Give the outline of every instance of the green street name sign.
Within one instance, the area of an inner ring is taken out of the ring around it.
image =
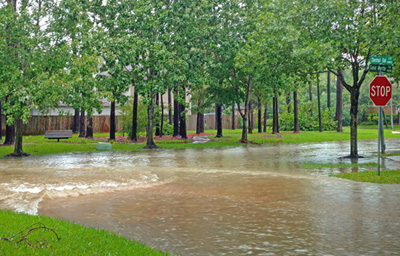
[[[381,72],[392,73],[392,66],[390,65],[381,65],[371,64],[369,67],[369,71],[376,72]]]
[[[371,56],[370,61],[371,64],[382,65],[393,65],[393,57],[389,56]]]

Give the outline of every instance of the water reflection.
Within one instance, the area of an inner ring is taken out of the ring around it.
[[[30,206],[41,214],[57,217],[95,227],[104,228],[163,250],[185,255],[386,255],[399,253],[400,227],[400,185],[366,184],[324,177],[339,170],[331,169],[303,170],[300,163],[304,162],[325,163],[351,163],[351,160],[337,158],[345,155],[343,149],[347,143],[318,143],[306,145],[271,145],[234,148],[167,151],[158,151],[143,153],[110,153],[56,156],[24,159],[3,159],[0,171],[1,207],[17,209]],[[365,158],[359,161],[363,163],[373,161],[375,144],[367,142],[363,146]],[[398,167],[398,162],[390,162],[393,168]],[[387,148],[395,147],[396,142],[389,143]],[[356,169],[344,168],[348,172]]]

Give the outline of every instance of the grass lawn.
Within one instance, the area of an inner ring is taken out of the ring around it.
[[[4,211],[0,210],[0,255],[97,255],[168,255],[144,245],[116,235],[107,231],[98,229],[90,228],[57,219],[39,216],[34,216],[23,214],[18,214],[8,211]],[[27,233],[26,228],[40,222],[45,226],[54,230],[60,239],[59,241],[55,235],[51,230],[39,229],[31,232],[27,237],[28,241],[37,247],[30,247],[25,240],[17,243],[22,236],[19,235],[13,238],[13,241],[8,241],[3,238],[10,238],[24,229],[23,235]]]
[[[45,139],[43,135],[31,136],[24,136],[23,141],[24,142],[23,149],[25,152],[35,156],[74,152],[96,152],[96,143],[103,140],[79,138],[76,134],[70,139],[58,141]],[[344,133],[338,133],[334,131],[314,132],[302,132],[298,134],[283,131],[279,136],[268,133],[254,134],[249,134],[248,139],[257,144],[280,143],[299,143],[331,141],[343,141],[350,140],[350,128],[344,128]],[[241,136],[241,130],[223,130],[224,137],[215,139],[215,135],[209,135],[211,141],[206,143],[194,143],[190,140],[157,140],[156,143],[159,147],[167,149],[201,148],[235,146],[242,146],[246,144],[237,143]],[[146,143],[132,143],[128,142],[124,143],[111,142],[113,151],[145,151],[144,147]],[[358,136],[359,140],[368,139],[377,139],[378,134],[376,129],[359,129]],[[0,146],[0,157],[3,157],[13,152],[13,146]],[[392,134],[390,130],[385,130],[385,138],[400,138],[400,134]],[[108,137],[108,134],[95,134],[94,137]],[[216,130],[207,130],[206,133],[212,134],[216,134]],[[187,133],[194,133],[192,130]],[[123,134],[117,134],[118,137]]]
[[[341,178],[357,181],[366,182],[378,183],[387,184],[400,184],[400,170],[386,171],[382,171],[380,172],[380,176],[377,176],[377,172],[376,170],[374,171],[369,171],[350,173],[335,174],[331,176]]]

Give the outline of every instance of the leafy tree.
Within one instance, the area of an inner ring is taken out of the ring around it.
[[[134,83],[135,89],[142,98],[144,102],[148,107],[147,111],[148,115],[147,136],[146,148],[153,148],[157,147],[153,139],[153,133],[154,103],[155,95],[159,93],[164,94],[166,90],[166,85],[168,82],[169,71],[173,70],[173,63],[172,58],[173,54],[167,50],[165,43],[169,41],[171,35],[167,33],[165,19],[168,15],[168,5],[161,2],[147,1],[141,1],[137,2],[131,2],[125,7],[129,10],[135,10],[126,14],[127,21],[130,19],[136,21],[123,24],[130,33],[131,40],[135,40],[135,47],[130,50],[128,54],[130,59],[126,61],[132,63],[132,70],[137,79]]]
[[[127,73],[131,71],[130,61],[127,57],[132,44],[130,44],[128,31],[125,23],[128,22],[125,18],[128,10],[126,4],[120,1],[112,0],[104,3],[97,3],[95,10],[97,24],[102,28],[101,35],[102,40],[99,46],[99,53],[103,61],[103,64],[101,68],[103,76],[101,76],[101,90],[106,92],[107,97],[111,103],[110,122],[110,140],[115,140],[116,124],[116,115],[115,117],[116,104],[123,105],[125,104],[128,98],[124,93],[129,90],[130,80]]]
[[[231,106],[232,103],[237,104],[239,111],[243,120],[243,126],[241,142],[247,142],[247,122],[249,113],[249,107],[251,92],[253,88],[253,84],[254,66],[251,59],[244,58],[244,54],[240,55],[240,51],[246,45],[247,39],[253,28],[253,19],[256,15],[258,10],[258,1],[236,1],[226,0],[217,2],[212,10],[210,20],[212,32],[209,45],[213,58],[210,68],[210,73],[212,80],[209,85],[208,91],[211,98],[213,98],[218,105],[224,105]],[[244,103],[244,114],[241,110],[241,103]],[[222,133],[217,135],[222,136]]]
[[[57,58],[59,48],[52,45],[51,35],[48,24],[50,17],[46,23],[44,17],[48,17],[52,9],[53,1],[17,1],[15,0],[0,4],[0,13],[1,18],[0,23],[0,53],[0,63],[2,67],[0,70],[0,77],[2,85],[0,88],[0,98],[3,102],[4,114],[7,115],[7,125],[15,124],[16,128],[16,138],[13,156],[21,156],[28,155],[22,151],[22,127],[23,123],[27,123],[31,110],[36,109],[41,110],[53,107],[58,104],[58,98],[59,86]]]
[[[351,116],[351,144],[349,157],[354,158],[359,158],[357,139],[358,108],[359,102],[360,89],[369,70],[368,69],[369,60],[371,55],[380,55],[381,49],[386,47],[386,37],[391,37],[393,33],[397,33],[393,24],[388,22],[398,9],[393,8],[396,4],[390,1],[338,1],[322,1],[324,2],[315,1],[299,2],[292,6],[296,9],[297,16],[292,19],[297,26],[299,30],[304,31],[303,35],[306,41],[319,52],[321,57],[319,63],[325,66],[340,79],[345,89],[350,92],[351,102],[350,114]],[[351,81],[346,80],[344,76],[337,72],[338,68],[343,69],[350,69],[352,73]]]
[[[102,94],[97,85],[95,76],[99,71],[100,59],[96,53],[96,47],[100,41],[100,37],[95,25],[95,16],[93,10],[93,1],[87,1],[79,2],[68,0],[61,0],[54,8],[53,17],[54,21],[50,28],[57,39],[57,43],[64,46],[63,66],[64,70],[63,75],[63,88],[64,102],[81,111],[80,137],[85,137],[84,115],[86,110],[88,122],[88,133],[87,137],[92,137],[92,132],[91,120],[94,110],[101,112],[102,105],[100,101]]]

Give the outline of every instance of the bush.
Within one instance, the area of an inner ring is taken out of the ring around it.
[[[122,124],[123,132],[128,134],[130,138],[132,134],[132,125],[133,107],[133,103],[132,101],[128,101],[125,105],[120,107],[122,116]],[[143,102],[139,100],[138,107],[137,119],[138,127],[138,132],[145,132],[147,127],[147,105],[143,104]]]
[[[311,118],[310,111],[310,103],[299,104],[298,112],[299,126],[300,131],[319,131],[319,124],[318,113],[314,112]],[[327,109],[321,112],[322,126],[324,131],[335,130],[337,127],[337,122],[333,120],[332,116],[334,115],[334,109]],[[294,131],[294,121],[293,112],[289,113],[285,111],[279,115],[279,124],[280,130],[289,131]],[[272,125],[272,120],[268,120],[267,124],[268,123]]]
[[[173,135],[173,125],[172,125],[168,123],[164,123],[163,128],[163,135]],[[165,121],[165,118],[164,119]]]

